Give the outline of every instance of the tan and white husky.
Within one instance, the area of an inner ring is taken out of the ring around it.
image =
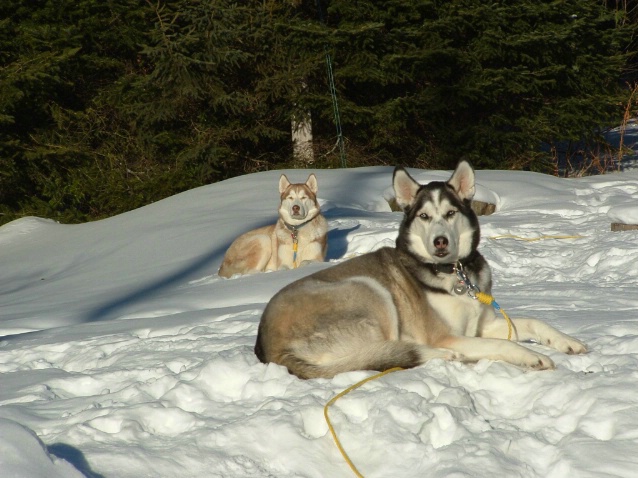
[[[318,190],[317,180],[315,174],[310,174],[306,183],[291,184],[287,177],[282,173],[279,182],[280,201],[278,221],[274,224],[250,231],[238,237],[227,250],[218,275],[228,278],[236,274],[246,274],[271,270],[291,269],[310,262],[326,260],[328,223],[321,213],[316,194]]]
[[[392,178],[397,202],[405,212],[395,247],[388,247],[354,258],[291,283],[273,296],[261,317],[255,351],[261,362],[273,362],[286,366],[290,372],[302,378],[331,377],[339,373],[359,369],[380,371],[395,367],[410,368],[435,358],[473,362],[482,359],[500,360],[532,369],[552,369],[555,365],[549,357],[507,339],[508,329],[506,321],[495,315],[494,308],[476,299],[476,290],[491,294],[491,274],[489,266],[477,249],[480,238],[478,218],[470,207],[475,190],[475,174],[469,163],[461,161],[448,181],[420,185],[402,168],[397,168]],[[536,319],[513,319],[513,340],[537,342],[565,353],[583,353],[587,349],[582,343]]]

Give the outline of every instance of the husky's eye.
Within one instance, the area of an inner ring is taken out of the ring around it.
[[[451,210],[446,214],[446,215],[447,218],[451,218],[455,216],[456,212],[457,211]]]
[[[428,220],[429,218],[429,216],[425,213],[421,213],[419,216],[420,218],[424,220]]]

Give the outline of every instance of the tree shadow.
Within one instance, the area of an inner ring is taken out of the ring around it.
[[[105,478],[104,475],[94,472],[83,454],[79,449],[64,443],[56,443],[46,447],[48,452],[49,453],[72,464],[78,471],[85,475],[86,478]]]
[[[157,279],[112,301],[103,304],[88,313],[83,322],[94,322],[114,318],[116,311],[154,296],[176,285],[182,284],[187,281],[198,277],[207,270],[210,271],[216,263],[220,263],[230,243],[217,248],[206,254],[197,258],[184,267],[165,276]],[[217,275],[217,270],[215,267],[213,273]]]
[[[181,268],[155,280],[116,299],[98,306],[87,314],[83,322],[94,322],[114,318],[119,310],[154,296],[173,287],[198,278],[207,273],[217,274],[217,269],[230,245],[237,237],[232,237],[229,241],[194,259],[189,263]],[[252,225],[246,231],[272,224],[276,221],[271,219],[258,224]]]

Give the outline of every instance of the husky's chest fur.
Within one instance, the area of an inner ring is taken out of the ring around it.
[[[450,333],[455,335],[476,336],[478,332],[479,324],[482,316],[491,312],[486,306],[466,294],[458,295],[454,293],[450,294],[444,294],[430,293],[428,297],[429,304],[449,328]]]
[[[302,264],[313,261],[319,255],[325,255],[326,237],[328,227],[325,218],[318,214],[299,227],[291,227],[280,218],[275,228],[276,242],[277,250],[267,268],[273,270],[292,269]]]
[[[445,271],[429,264],[423,265],[411,258],[409,253],[403,252],[396,255],[404,265],[404,274],[409,275],[411,281],[415,282],[421,290],[420,294],[424,303],[421,310],[431,309],[431,314],[445,325],[446,333],[458,335],[476,336],[483,317],[493,314],[492,308],[484,305],[470,295],[464,288],[457,293],[454,289],[459,286],[459,278],[456,273],[456,264],[446,264]],[[470,281],[478,287],[479,282],[487,290],[491,284],[489,267],[481,255],[475,252],[471,261],[465,271]],[[418,325],[428,327],[430,323],[417,321]],[[460,262],[457,267],[463,267]]]

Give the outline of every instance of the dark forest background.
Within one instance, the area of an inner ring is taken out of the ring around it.
[[[258,1],[202,0],[180,1],[160,0],[3,0],[0,5],[0,224],[29,214],[65,222],[79,222],[111,216],[192,188],[242,174],[286,167],[338,168],[344,163],[336,140],[344,139],[347,166],[390,165],[451,169],[462,156],[479,168],[531,170],[552,173],[555,168],[555,144],[560,141],[599,142],[602,129],[626,121],[636,87],[636,32],[638,8],[626,0],[365,0],[262,0]],[[312,120],[314,158],[311,163],[294,157],[291,139],[291,118]],[[335,98],[343,134],[339,137],[335,125]],[[335,96],[330,93],[329,69],[334,73]]]

